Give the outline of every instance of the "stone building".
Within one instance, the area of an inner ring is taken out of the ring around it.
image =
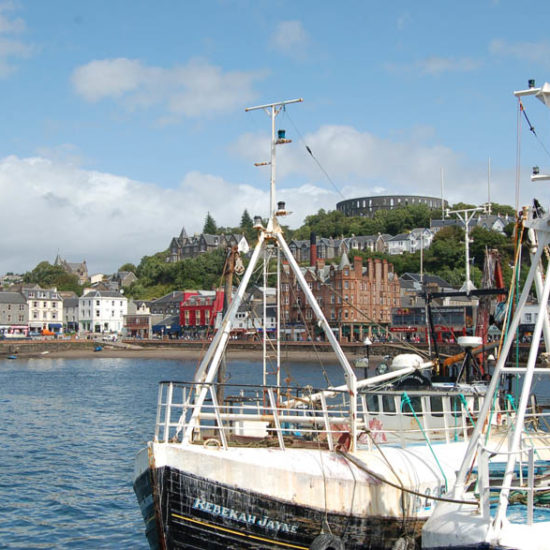
[[[232,234],[227,235],[223,234],[219,235],[203,234],[188,236],[184,227],[179,236],[172,238],[169,247],[169,255],[167,259],[168,262],[176,262],[188,258],[196,257],[200,254],[213,251],[219,248],[226,248],[234,245],[238,245],[244,248],[248,248],[248,244],[244,235]]]
[[[127,315],[128,299],[117,292],[109,291],[100,291],[92,290],[79,298],[79,313],[78,315],[80,332],[92,332],[97,334],[104,333],[116,333],[120,334],[124,325],[124,317]]]
[[[58,253],[53,264],[56,266],[60,266],[68,273],[72,275],[77,275],[79,282],[79,284],[84,285],[89,281],[89,276],[86,261],[78,262],[68,262],[62,258]]]
[[[336,206],[337,210],[343,213],[347,216],[358,216],[373,217],[378,210],[390,210],[401,207],[416,205],[425,205],[432,209],[441,211],[448,207],[448,203],[440,198],[426,196],[408,195],[377,195],[348,199],[338,202]]]
[[[58,333],[62,331],[63,325],[63,300],[56,288],[48,289],[43,289],[38,285],[32,286],[22,286],[21,293],[25,298],[28,308],[28,324],[31,332],[45,332]]]
[[[28,333],[28,307],[25,297],[20,292],[13,292],[5,291],[0,293],[0,338],[10,335],[15,337],[19,335],[24,336]]]
[[[399,279],[393,270],[393,265],[385,260],[369,259],[364,267],[360,257],[354,257],[352,264],[344,252],[339,265],[327,265],[324,259],[312,258],[311,265],[301,269],[311,290],[333,330],[341,341],[363,341],[365,336],[385,336],[387,328],[391,321],[391,308],[399,306],[400,290]],[[285,265],[282,274],[281,299],[282,322],[285,326],[285,332],[292,333],[292,327],[304,327],[306,339],[320,337],[314,312],[308,304],[304,293],[299,287],[288,265]]]

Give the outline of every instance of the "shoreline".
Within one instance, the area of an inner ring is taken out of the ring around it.
[[[0,344],[0,360],[5,360],[9,358],[25,360],[30,359],[36,360],[45,359],[135,359],[200,361],[205,354],[208,346],[201,347],[169,346],[125,346],[108,343],[102,343],[102,350],[96,352],[91,345],[66,346],[42,345],[29,347],[23,346],[15,346],[5,347]],[[330,349],[324,348],[318,349],[313,347],[310,349],[286,347],[281,349],[281,361],[286,362],[290,361],[307,363],[316,362],[325,362],[338,363],[338,355]],[[226,357],[231,360],[262,361],[262,347],[246,348],[229,346],[226,352]],[[364,353],[359,353],[357,349],[347,349],[344,353],[352,367],[357,359],[364,357]],[[371,367],[383,361],[383,355],[376,353],[370,353]]]
[[[19,351],[13,354],[18,358],[25,359],[46,359],[50,358],[61,359],[90,359],[113,358],[136,359],[181,360],[200,360],[207,350],[178,348],[174,349],[161,347],[156,348],[124,349],[106,345],[101,351],[97,352],[92,349],[83,348],[78,349],[32,351]],[[297,350],[281,351],[281,360],[290,359],[294,361],[307,362],[314,361],[318,356],[325,360],[337,361],[336,353],[323,351],[318,354],[310,351]],[[230,359],[259,360],[263,357],[261,350],[229,349],[226,356]],[[357,356],[348,357],[351,363]]]

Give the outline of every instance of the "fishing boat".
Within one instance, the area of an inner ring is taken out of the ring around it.
[[[490,384],[476,426],[468,444],[450,495],[457,502],[439,502],[422,530],[422,548],[432,550],[447,548],[472,549],[476,548],[493,549],[539,550],[550,548],[550,463],[549,459],[550,439],[548,435],[534,443],[528,411],[532,403],[530,395],[535,377],[550,375],[547,361],[542,361],[550,349],[550,331],[548,315],[548,304],[550,293],[550,263],[546,257],[546,269],[542,266],[550,243],[550,215],[542,210],[536,199],[531,208],[523,208],[523,218],[530,245],[531,265]],[[497,395],[501,376],[509,374],[522,376],[521,391],[516,413],[512,419],[503,447],[495,449],[487,445],[486,428],[492,397]],[[534,284],[537,293],[538,309],[526,367],[510,366],[508,359],[528,296]],[[550,83],[538,89],[531,80],[528,89],[514,93],[519,99],[520,113],[523,109],[521,97],[532,94],[550,108]],[[550,178],[534,170],[532,182]],[[489,461],[499,457],[503,468],[496,468]],[[541,338],[544,342],[546,353],[540,352]]]
[[[477,375],[476,367],[465,362],[455,370],[413,353],[396,356],[385,371],[359,381],[284,239],[279,219],[287,213],[284,204],[275,200],[275,153],[277,146],[289,142],[283,131],[275,132],[275,116],[293,100],[250,108],[266,110],[271,118],[271,162],[270,215],[265,225],[261,218],[255,218],[258,240],[234,297],[192,381],[166,381],[160,382],[154,438],[135,458],[134,487],[146,527],[146,536],[152,549],[193,548],[235,548],[356,549],[419,548],[421,528],[438,501],[445,500],[476,425],[489,385]],[[232,385],[219,376],[228,340],[247,287],[261,260],[265,279],[273,273],[280,283],[280,266],[273,272],[271,259],[292,271],[337,358],[345,384],[318,388],[309,385],[293,386],[281,384],[280,305],[277,301],[276,339],[271,341],[263,325],[263,383]],[[496,448],[501,445],[514,412],[505,402],[492,401],[489,446]],[[273,368],[267,368],[267,355],[275,356]],[[466,340],[464,349],[472,349],[473,341]]]

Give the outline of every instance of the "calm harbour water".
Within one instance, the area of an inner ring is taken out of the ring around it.
[[[160,380],[191,380],[197,362],[141,359],[41,359],[0,360],[0,408],[2,415],[0,426],[0,501],[1,505],[0,548],[147,549],[144,526],[132,487],[134,455],[153,435],[158,384]],[[243,361],[236,361],[229,365],[233,382],[252,382],[261,380],[261,364]],[[298,364],[292,369],[293,384],[307,381],[314,385],[322,385],[323,374],[317,369],[311,381],[312,365]],[[342,383],[335,366],[327,366],[331,383]]]
[[[96,358],[98,359],[41,359],[0,360],[0,409],[3,413],[0,428],[0,499],[1,505],[0,548],[147,549],[143,523],[132,488],[134,456],[153,434],[159,380],[191,380],[197,363],[169,360]],[[318,387],[323,385],[323,372],[312,364],[302,363],[293,366],[291,374],[283,368],[283,376],[292,375],[292,384],[308,383]],[[230,382],[258,382],[261,378],[261,364],[253,362],[235,361],[228,366],[232,376]],[[331,384],[343,383],[338,366],[330,365],[325,368]],[[547,380],[537,386],[539,395],[549,397],[550,389]]]

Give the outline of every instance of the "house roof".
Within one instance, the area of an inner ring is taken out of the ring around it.
[[[119,299],[126,298],[117,291],[102,290],[92,290],[81,297],[84,298],[101,298],[99,297],[108,298],[117,298]]]
[[[177,301],[177,302],[181,302],[182,301],[184,296],[184,292],[182,291],[174,291],[160,298],[151,301],[151,304],[156,304],[172,302]]]
[[[452,285],[440,277],[435,275],[423,274],[424,283],[429,284],[435,284],[441,288],[453,288]],[[419,284],[421,283],[421,279],[420,274],[409,272],[405,272],[400,278],[403,282],[408,280],[413,281]]]
[[[0,292],[0,303],[7,304],[26,304],[26,299],[21,293],[15,292],[3,291],[5,292]]]

